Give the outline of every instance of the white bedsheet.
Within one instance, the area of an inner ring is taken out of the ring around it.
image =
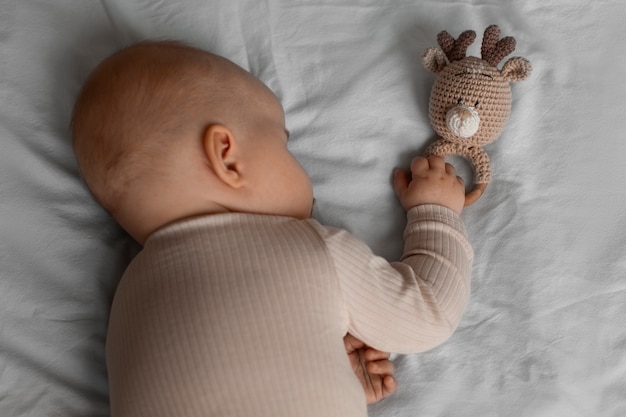
[[[495,176],[484,197],[463,213],[476,253],[471,304],[456,334],[444,345],[421,355],[395,356],[399,392],[369,410],[373,417],[453,416],[626,416],[626,134],[624,118],[626,114],[626,3],[616,0],[529,1],[341,0],[168,0],[0,0],[0,416],[108,416],[107,385],[103,351],[108,307],[119,276],[137,248],[93,201],[78,178],[67,127],[73,101],[88,72],[102,59],[124,45],[143,39],[178,39],[229,57],[265,81],[283,101],[292,138],[290,147],[312,175],[317,200],[316,217],[328,224],[345,227],[368,242],[376,252],[392,260],[400,254],[403,213],[389,185],[392,168],[407,165],[435,137],[427,119],[428,94],[434,78],[419,62],[423,49],[436,45],[436,33],[445,29],[455,35],[472,28],[479,34],[469,53],[477,54],[483,29],[494,22],[518,40],[515,55],[527,57],[535,67],[531,78],[513,86],[513,112],[502,138],[487,147]]]

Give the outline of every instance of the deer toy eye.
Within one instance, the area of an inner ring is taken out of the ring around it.
[[[462,103],[462,99],[460,96],[457,101],[457,104],[461,105]]]
[[[476,109],[479,105],[479,101],[477,100],[474,105],[474,106]]]

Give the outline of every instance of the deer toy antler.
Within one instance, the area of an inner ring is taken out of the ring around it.
[[[503,58],[513,52],[516,46],[516,41],[513,37],[509,36],[499,40],[500,34],[500,28],[496,25],[491,25],[484,32],[481,50],[482,59],[495,67]]]
[[[511,57],[498,69],[498,65],[503,58],[515,50],[516,44],[515,39],[509,36],[500,40],[500,29],[495,24],[485,29],[481,49],[482,59],[474,56],[466,56],[468,48],[476,38],[475,32],[470,30],[465,31],[456,39],[444,30],[436,37],[440,48],[427,48],[422,57],[424,66],[436,74],[437,78],[431,92],[429,104],[429,120],[439,138],[424,151],[425,156],[438,156],[444,158],[455,155],[465,158],[470,162],[474,174],[473,187],[465,196],[465,205],[471,204],[483,195],[491,179],[491,168],[488,155],[483,147],[499,138],[511,111],[511,83],[523,80],[531,73],[531,65],[524,57]]]
[[[440,32],[437,37],[438,43],[446,55],[450,62],[462,60],[466,55],[467,49],[474,41],[476,37],[476,33],[471,30],[467,30],[459,35],[458,39],[455,40],[448,32],[444,31]]]

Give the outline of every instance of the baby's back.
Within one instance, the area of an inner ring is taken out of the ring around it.
[[[279,217],[228,214],[192,219],[164,228],[153,235],[123,277],[113,302],[107,345],[107,353],[111,390],[112,416],[274,416],[366,416],[365,398],[361,387],[349,365],[342,341],[348,321],[332,262],[321,239],[308,222]]]

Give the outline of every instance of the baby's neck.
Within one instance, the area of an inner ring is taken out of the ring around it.
[[[148,237],[159,229],[169,224],[191,217],[228,212],[228,210],[220,205],[211,201],[203,201],[196,197],[191,198],[185,193],[168,193],[164,190],[158,194],[149,194],[142,197],[137,195],[124,207],[132,207],[132,209],[120,210],[113,215],[117,221],[137,242],[143,246]]]

